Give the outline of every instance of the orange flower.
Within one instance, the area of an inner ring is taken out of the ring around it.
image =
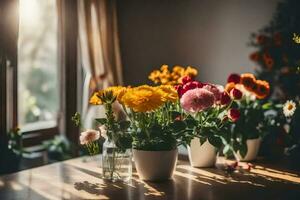
[[[268,70],[271,70],[272,69],[274,64],[274,60],[271,58],[267,58],[265,59],[264,60],[265,64]]]
[[[254,75],[250,73],[244,73],[246,74],[242,74],[241,77],[241,84],[244,85],[245,88],[250,91],[254,91],[256,88],[256,79]]]
[[[257,98],[259,99],[263,99],[267,97],[269,95],[270,91],[270,86],[268,82],[266,81],[261,80],[257,80],[256,83],[257,86],[254,92],[255,93]]]
[[[231,82],[227,83],[225,87],[225,91],[228,93],[230,93],[231,90],[235,88],[235,83],[234,82]]]
[[[252,52],[254,53],[250,54],[250,59],[257,62],[258,60],[259,62],[260,56],[258,52]]]

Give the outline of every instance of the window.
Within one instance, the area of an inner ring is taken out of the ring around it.
[[[56,0],[19,0],[19,28],[18,51],[18,123],[21,128],[26,131],[36,129],[49,128],[57,125],[57,117],[60,103],[59,98],[58,55],[58,18]]]
[[[77,0],[0,0],[0,23],[1,27],[0,36],[0,122],[0,139],[7,142],[6,133],[9,129],[14,128],[18,125],[23,133],[23,146],[29,146],[40,145],[42,141],[50,139],[55,135],[59,133],[64,134],[72,143],[77,144],[78,136],[78,131],[71,119],[72,115],[78,110],[77,106],[78,70],[77,44],[78,36]]]

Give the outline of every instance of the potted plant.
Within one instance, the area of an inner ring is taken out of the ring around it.
[[[215,165],[217,154],[217,150],[221,148],[222,144],[222,136],[228,129],[228,125],[239,118],[239,111],[236,109],[230,109],[233,100],[223,88],[222,86],[216,85],[209,83],[202,83],[198,81],[193,81],[191,77],[186,77],[182,79],[182,84],[177,85],[177,90],[180,97],[180,103],[186,117],[186,120],[191,127],[189,137],[188,153],[190,162],[193,167],[210,167]]]
[[[227,154],[233,153],[238,161],[250,161],[255,159],[257,155],[262,139],[268,131],[265,130],[267,119],[265,113],[268,109],[266,105],[261,101],[269,95],[270,89],[269,83],[263,80],[257,80],[254,75],[249,73],[238,75],[240,74],[231,74],[228,78],[228,82],[225,88],[226,91],[232,95],[236,93],[241,93],[241,98],[233,104],[233,107],[238,108],[241,113],[240,119],[234,124],[232,126],[230,134],[225,137],[225,144],[224,153]]]

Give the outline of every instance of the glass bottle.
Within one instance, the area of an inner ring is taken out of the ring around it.
[[[104,143],[103,143],[102,164],[103,175],[103,179],[113,181],[113,182],[118,181],[128,181],[131,179],[132,175],[132,154],[131,149],[122,149],[118,148],[112,140],[106,139]]]

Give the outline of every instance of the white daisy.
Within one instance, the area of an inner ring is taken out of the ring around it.
[[[294,113],[296,109],[296,103],[293,101],[292,100],[288,100],[283,106],[283,112],[285,116],[285,117],[289,117],[293,116]]]

